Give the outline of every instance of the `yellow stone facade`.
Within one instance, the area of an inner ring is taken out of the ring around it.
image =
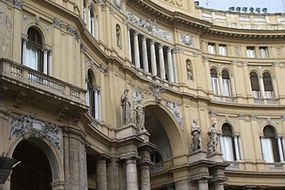
[[[13,0],[0,0],[0,153],[21,161],[1,188],[7,190],[151,190],[217,190],[260,189],[277,190],[285,189],[285,81],[282,76],[285,71],[285,14],[278,13],[274,14],[243,13],[213,10],[196,6],[192,0]]]

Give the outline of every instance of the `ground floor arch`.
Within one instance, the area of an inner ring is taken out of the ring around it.
[[[22,140],[16,147],[13,153],[12,157],[22,162],[16,166],[12,172],[11,177],[10,190],[39,190],[37,189],[46,190],[53,190],[51,185],[52,181],[52,170],[48,159],[43,150],[37,146],[32,140]]]

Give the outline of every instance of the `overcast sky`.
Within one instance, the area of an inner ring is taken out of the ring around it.
[[[211,8],[224,10],[228,10],[228,8],[233,6],[238,7],[252,7],[257,8],[255,7],[265,8],[263,7],[268,8],[268,12],[285,12],[285,0],[199,0],[200,4],[200,6],[205,7]]]

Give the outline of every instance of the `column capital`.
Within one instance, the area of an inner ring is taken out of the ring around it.
[[[150,44],[153,45],[154,45],[154,41],[151,39],[149,39]]]
[[[139,33],[135,30],[133,30],[133,33],[136,37],[138,34]]]
[[[147,40],[145,39],[147,38],[143,35],[141,35],[142,42],[143,41]]]
[[[170,52],[174,49],[171,47],[167,47],[167,51]]]
[[[162,49],[163,47],[163,45],[159,43],[158,46],[159,49]]]

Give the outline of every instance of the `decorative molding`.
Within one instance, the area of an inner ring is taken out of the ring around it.
[[[61,152],[62,152],[62,143],[61,141],[62,133],[61,129],[54,124],[43,121],[36,119],[32,114],[30,115],[15,115],[10,118],[10,139],[14,136],[19,137],[17,136],[21,136],[25,139],[31,138],[46,139],[52,144]]]
[[[178,122],[179,126],[183,128],[183,118],[179,107],[178,104],[171,102],[166,102],[166,105],[169,109],[174,115],[177,122]]]
[[[17,9],[22,10],[23,5],[23,1],[21,0],[14,0],[13,3],[14,1],[14,5]]]
[[[193,46],[193,38],[190,34],[184,33],[185,34],[180,34],[181,36],[181,42],[185,45],[189,46]]]
[[[79,40],[80,38],[80,34],[78,30],[73,26],[69,25],[66,23],[60,20],[61,19],[54,18],[53,21],[53,26],[63,31],[64,32],[66,32],[74,36],[76,40]]]
[[[173,41],[173,37],[171,33],[171,32],[165,30],[158,27],[155,21],[156,20],[146,20],[137,16],[132,13],[128,12],[127,15],[129,21],[134,24],[142,28],[143,28],[143,30],[148,32],[156,36],[157,36],[162,39],[169,41]]]

